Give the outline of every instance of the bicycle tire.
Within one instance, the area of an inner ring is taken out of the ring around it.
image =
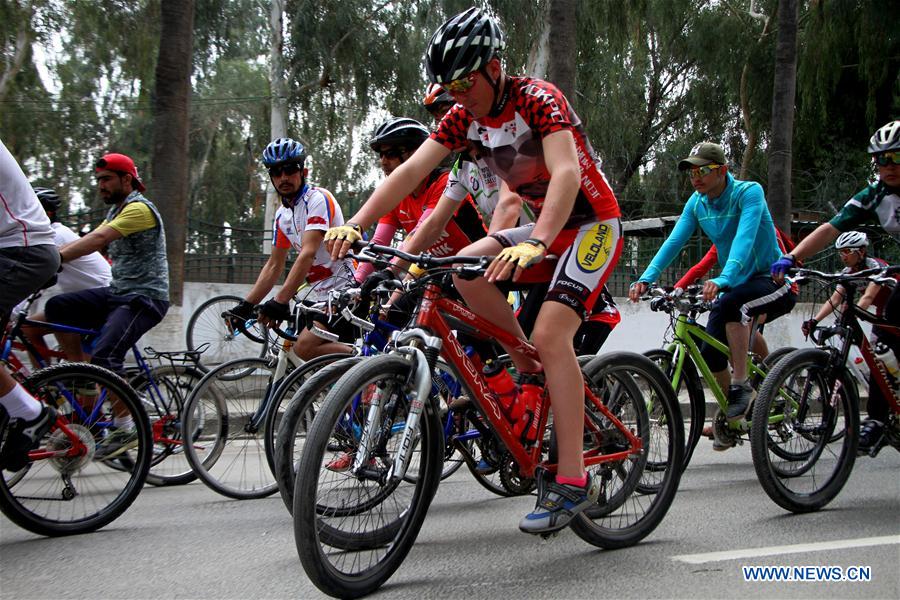
[[[264,446],[267,460],[272,467],[277,483],[277,435],[285,412],[292,397],[302,386],[305,382],[322,368],[336,361],[351,355],[347,354],[329,354],[313,358],[303,363],[285,375],[275,388],[266,417],[264,429]]]
[[[191,365],[162,365],[151,369],[151,376],[141,375],[131,380],[130,385],[137,393],[150,419],[151,429],[154,441],[154,451],[146,483],[157,486],[183,485],[195,480],[197,476],[185,457],[181,426],[182,412],[190,392],[197,386],[204,376],[203,372]],[[156,383],[156,389],[151,385],[151,381]]]
[[[591,468],[593,475],[605,482],[598,505],[582,512],[571,524],[572,530],[585,541],[598,547],[613,549],[634,545],[651,533],[660,523],[674,500],[682,470],[684,446],[684,428],[673,388],[655,362],[643,355],[627,352],[616,352],[600,356],[585,367],[584,372],[610,410],[630,423],[636,434],[644,443],[640,456],[616,464],[604,463]],[[608,488],[615,481],[622,482],[622,489],[634,485],[630,493]],[[666,467],[658,469],[646,469],[646,465],[655,463]],[[595,443],[597,439],[608,440],[607,436],[591,437],[586,442]],[[592,406],[587,405],[585,415],[591,418]],[[605,498],[615,500],[604,505]],[[655,409],[648,413],[648,403]],[[637,483],[632,483],[636,471]],[[620,471],[631,468],[627,474]],[[620,397],[627,392],[630,397]]]
[[[682,469],[686,469],[700,440],[706,417],[705,395],[700,376],[693,362],[689,357],[685,357],[678,388],[675,392],[685,428],[685,448]],[[671,383],[674,379],[673,354],[666,349],[653,349],[643,353],[657,364]],[[686,394],[687,403],[681,401],[682,393]],[[682,407],[687,404],[687,416]]]
[[[783,358],[797,349],[791,346],[786,346],[774,350],[758,363],[758,366],[765,372],[761,375],[755,373],[751,373],[750,378],[751,387],[758,391],[762,384],[765,378],[765,373],[767,373]],[[752,415],[752,409],[748,414]]]
[[[58,407],[58,422],[41,441],[38,449],[29,454],[34,457],[42,452],[59,452],[72,447],[68,433],[76,435],[83,450],[77,455],[33,459],[24,470],[25,474],[3,472],[0,476],[0,509],[11,521],[38,535],[59,536],[91,532],[108,524],[125,512],[141,491],[149,469],[152,452],[152,439],[148,419],[135,393],[121,377],[103,368],[85,363],[64,363],[36,371],[25,382],[25,387],[40,401]],[[113,405],[121,417],[125,411],[135,424],[135,439],[120,455],[122,464],[128,464],[129,468],[110,469],[106,462],[94,458],[95,446],[109,429],[113,414]],[[89,388],[99,392],[102,403],[96,415],[81,418],[71,405],[76,402],[73,390]]]
[[[837,375],[830,373],[830,353],[819,349],[801,349],[790,354],[777,363],[763,383],[755,403],[751,431],[751,453],[756,474],[768,496],[782,508],[797,514],[819,510],[836,497],[850,476],[857,453],[859,424],[858,407],[858,392],[852,376],[843,368]],[[837,395],[828,385],[833,378],[839,383]],[[843,427],[846,435],[834,436],[837,427]]]
[[[298,390],[291,395],[278,428],[274,459],[276,480],[283,501],[289,513],[293,511],[295,476],[301,450],[305,444],[310,425],[318,412],[322,401],[335,383],[353,366],[363,359],[359,356],[346,356],[323,366],[306,379]]]
[[[186,342],[188,350],[193,351],[208,343],[208,347],[200,356],[196,367],[206,374],[213,367],[235,359],[249,357],[265,357],[269,344],[268,332],[265,327],[254,323],[252,327],[236,334],[228,330],[221,313],[233,308],[237,304],[243,301],[241,297],[233,295],[217,295],[203,302],[191,315],[186,331]]]
[[[296,547],[303,567],[311,581],[322,591],[336,597],[355,598],[372,592],[382,585],[401,564],[415,541],[430,503],[439,484],[443,438],[433,402],[426,402],[417,436],[419,451],[419,477],[412,483],[398,479],[386,482],[390,492],[386,497],[378,488],[377,473],[387,468],[383,460],[393,453],[377,450],[371,454],[374,462],[363,467],[370,476],[345,476],[327,469],[334,454],[326,449],[336,432],[346,428],[345,414],[355,418],[349,425],[363,424],[356,420],[362,403],[355,404],[353,399],[362,393],[364,398],[373,391],[373,384],[380,383],[386,400],[379,431],[388,435],[375,435],[373,448],[380,449],[400,436],[393,435],[393,426],[404,420],[409,406],[407,383],[410,379],[411,362],[402,355],[387,354],[369,358],[350,369],[330,391],[312,425],[300,463],[296,479],[293,510]],[[331,517],[322,507],[331,493],[344,498],[364,498],[368,487],[383,498],[369,510],[346,517]],[[333,477],[345,480],[343,490],[328,483]],[[386,532],[390,533],[390,539],[370,541]],[[338,539],[338,545],[329,545],[329,539]],[[398,413],[391,419],[392,408]]]
[[[252,426],[251,418],[261,409],[261,404],[272,391],[274,370],[265,359],[247,358],[226,362],[207,373],[190,395],[184,410],[182,422],[182,437],[196,441],[185,447],[185,456],[200,480],[217,493],[236,499],[249,499],[267,497],[278,490],[264,445],[264,418],[256,428]]]

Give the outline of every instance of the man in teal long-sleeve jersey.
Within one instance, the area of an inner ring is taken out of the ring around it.
[[[736,180],[729,172],[723,148],[716,143],[704,142],[695,146],[688,157],[679,163],[679,170],[688,172],[695,192],[688,200],[677,224],[645,271],[630,289],[629,296],[634,302],[672,261],[699,227],[718,249],[720,274],[704,283],[703,296],[706,301],[717,300],[709,314],[705,331],[729,346],[732,368],[730,376],[725,356],[704,344],[702,350],[704,358],[723,390],[728,389],[728,405],[726,416],[729,422],[739,421],[744,415],[752,398],[752,390],[747,380],[746,358],[749,344],[751,319],[764,313],[768,322],[790,311],[796,302],[796,295],[786,283],[776,284],[770,276],[769,267],[781,254],[776,238],[774,224],[766,203],[762,188],[758,183]],[[716,440],[715,449],[724,450],[732,446],[734,441]]]

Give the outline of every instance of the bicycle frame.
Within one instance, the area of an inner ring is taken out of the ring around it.
[[[730,357],[730,350],[726,345],[709,334],[693,319],[682,313],[675,316],[674,341],[664,348],[672,354],[675,367],[672,382],[673,386],[676,390],[680,382],[685,360],[689,356],[712,392],[717,403],[724,412],[727,405],[727,397],[726,392],[722,390],[702,355],[700,348],[701,343],[705,342],[718,352]],[[756,375],[762,376],[766,374],[747,356],[748,375]]]
[[[47,359],[54,357],[65,357],[60,353],[52,351],[50,357],[45,356],[22,332],[22,327],[27,325],[57,332],[70,333],[86,336],[98,336],[100,331],[61,324],[28,319],[23,312],[17,315],[5,336],[3,347],[0,351],[0,359],[8,360],[13,356],[12,349],[23,349],[42,368],[48,366]],[[148,381],[147,395],[154,406],[155,412],[171,415],[179,412],[166,397],[159,388],[150,366],[135,343],[131,348],[139,373]],[[85,423],[109,427],[109,424],[95,423],[96,415],[103,403],[103,397],[98,398],[89,416],[80,402],[68,391],[62,391],[75,414]],[[177,446],[183,443],[180,439],[163,437],[162,432],[165,423],[163,418],[153,423],[153,442]],[[24,365],[17,361],[19,368],[27,370]],[[34,296],[29,300],[34,300],[38,296]]]
[[[861,308],[854,301],[856,286],[851,282],[841,282],[846,291],[841,302],[841,314],[836,328],[842,340],[842,344],[831,352],[831,360],[834,367],[842,367],[847,364],[850,348],[854,344],[858,346],[861,354],[870,371],[872,379],[870,384],[877,385],[895,414],[900,414],[900,398],[891,386],[882,367],[876,359],[870,343],[860,325],[861,320],[886,330],[890,330],[900,336],[900,326],[893,325]],[[829,381],[829,386],[835,386],[835,381]],[[815,340],[822,346],[824,341]]]
[[[487,420],[491,429],[497,434],[518,465],[523,476],[532,477],[539,466],[554,472],[556,464],[541,463],[542,443],[535,443],[526,447],[513,432],[511,424],[502,412],[498,397],[482,376],[480,361],[476,356],[470,357],[458,341],[444,315],[446,315],[472,329],[478,337],[499,341],[535,360],[540,360],[537,351],[527,342],[494,325],[453,300],[443,297],[440,286],[432,282],[427,285],[416,315],[416,326],[436,334],[442,343],[442,354],[473,394],[473,400]],[[628,450],[598,456],[594,451],[586,452],[584,458],[586,466],[625,459],[632,454],[642,452],[642,442],[610,412],[586,384],[584,390],[585,396],[623,435],[629,442]],[[538,431],[545,431],[549,411],[548,398],[545,394],[536,408],[538,415]],[[594,423],[586,418],[586,426],[595,427]]]

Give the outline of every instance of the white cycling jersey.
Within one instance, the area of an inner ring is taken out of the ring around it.
[[[500,183],[497,177],[485,163],[470,160],[464,155],[460,155],[451,168],[444,193],[449,198],[457,202],[463,201],[468,194],[472,197],[485,225],[489,227],[492,216],[499,200]],[[517,226],[525,225],[534,222],[533,213],[523,204]]]

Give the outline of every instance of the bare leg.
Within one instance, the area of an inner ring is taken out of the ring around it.
[[[327,341],[317,336],[311,331],[304,328],[300,332],[292,348],[295,355],[304,360],[309,360],[316,357],[328,354],[341,353],[349,355],[352,351],[352,347],[344,343]]]
[[[559,456],[558,476],[580,478],[584,473],[583,453],[584,399],[583,378],[577,360],[572,341],[582,320],[572,309],[558,302],[549,301],[544,303],[537,318],[532,338],[544,365],[547,385],[550,392],[554,414],[554,426],[557,436]]]
[[[743,325],[738,322],[730,322],[726,324],[726,335],[731,356],[733,372],[733,379],[736,381],[744,381],[747,377],[747,352],[749,347],[750,325]]]
[[[454,277],[454,284],[472,311],[501,328],[525,340],[524,333],[519,325],[511,308],[506,300],[506,296],[493,284],[483,278],[467,281]],[[460,254],[473,256],[484,255],[496,255],[501,249],[500,243],[491,238],[484,238],[464,249]],[[519,372],[533,372],[540,369],[540,364],[517,351],[513,348],[503,345],[504,349],[509,355]],[[568,346],[571,346],[571,335]]]
[[[723,393],[727,395],[728,389],[731,382],[731,371],[727,368],[721,371],[715,372],[714,371],[713,375],[719,387]]]
[[[61,348],[71,362],[83,362],[88,360],[88,355],[84,352],[81,344],[82,339],[80,334],[72,333],[57,332],[55,335],[60,344]]]

